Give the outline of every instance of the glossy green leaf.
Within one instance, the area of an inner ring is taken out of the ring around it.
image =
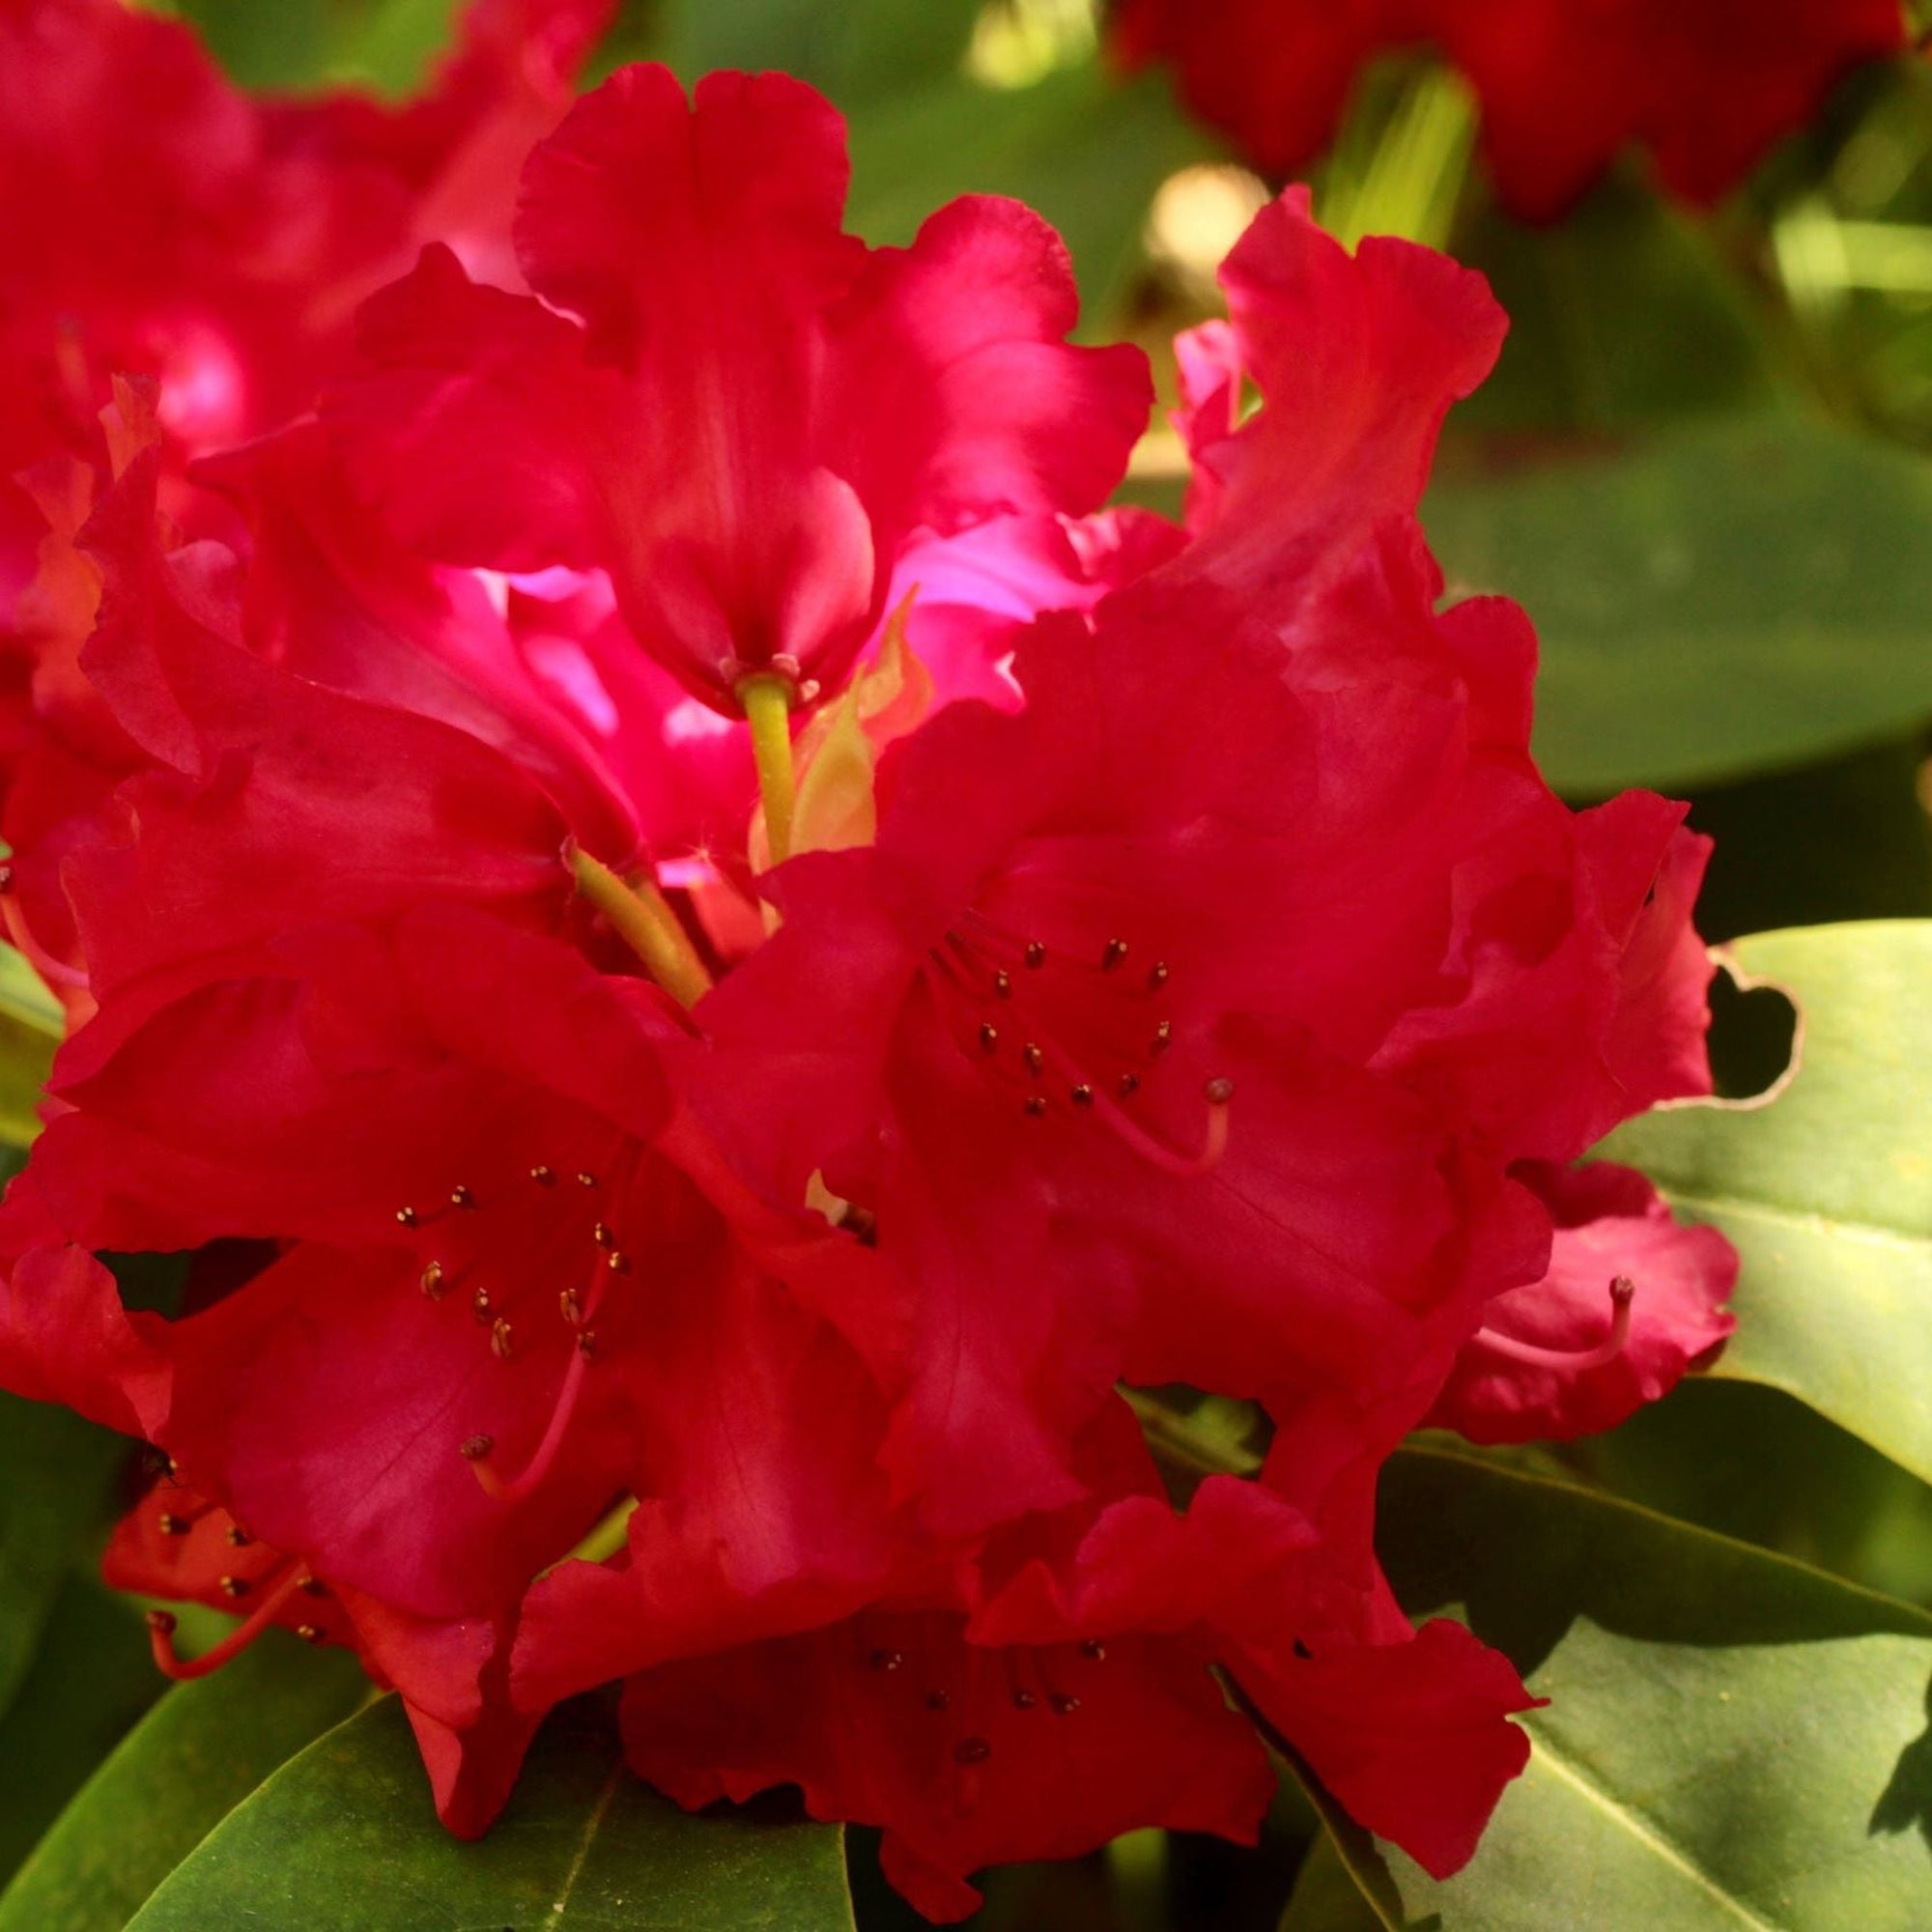
[[[577,1925],[625,1928],[625,1932],[852,1932],[840,1832],[829,1826],[762,1822],[751,1814],[689,1816],[652,1793],[624,1770],[610,1718],[594,1701],[566,1708],[539,1735],[504,1817],[481,1843],[461,1844],[436,1823],[418,1755],[401,1709],[392,1698],[371,1708],[317,1742],[238,1807],[135,1916],[128,1932],[448,1932],[454,1927],[524,1932]]]
[[[178,14],[190,22],[234,79],[249,89],[301,90],[347,83],[364,83],[387,94],[403,94],[420,85],[433,55],[448,43],[458,0],[147,0],[154,10]]]
[[[688,81],[714,69],[782,70],[825,91],[839,106],[940,79],[957,70],[980,12],[979,0],[675,0],[661,13],[662,54]]]
[[[1377,1912],[1341,1858],[1334,1839],[1325,1834],[1315,1841],[1296,1876],[1295,1886],[1280,1923],[1280,1932],[1379,1932],[1393,1921]]]
[[[1543,642],[1535,750],[1552,784],[1572,794],[1604,793],[1631,783],[1679,788],[1795,766],[1880,737],[1900,735],[1932,715],[1932,653],[1926,634],[1932,604],[1932,464],[1919,454],[1796,416],[1733,418],[1622,446],[1574,447],[1481,471],[1445,461],[1425,503],[1424,520],[1454,591],[1506,591],[1528,609]]]
[[[124,1440],[66,1410],[0,1393],[0,1460],[8,1478],[0,1488],[0,1712],[7,1707],[38,1650],[44,1623],[81,1548],[104,1523],[114,1478],[128,1451]]]
[[[149,1893],[222,1818],[288,1757],[354,1709],[367,1694],[366,1679],[347,1651],[315,1651],[274,1631],[213,1675],[171,1689],[83,1787],[0,1896],[0,1932],[119,1932]],[[239,1923],[216,1917],[202,1919],[200,1932]]]
[[[1787,1089],[1767,1106],[1698,1105],[1660,1110],[1617,1131],[1603,1151],[1649,1172],[1680,1213],[1717,1225],[1737,1244],[1744,1264],[1735,1304],[1740,1328],[1719,1360],[1716,1372],[1786,1389],[1924,1479],[1932,1481],[1932,921],[1865,923],[1756,935],[1731,948],[1742,975],[1786,987],[1804,1014],[1799,1066]]]
[[[1413,1932],[1906,1932],[1932,1923],[1932,1725],[1928,1725],[1932,1616],[1799,1565],[1590,1492],[1454,1456],[1408,1452],[1394,1459],[1384,1478],[1378,1547],[1399,1597],[1413,1615],[1457,1608],[1481,1637],[1507,1652],[1548,1706],[1524,1719],[1536,1745],[1529,1771],[1508,1789],[1470,1865],[1444,1883],[1348,1826],[1337,1835],[1342,1854],[1384,1901],[1383,1922]]]
[[[73,1795],[167,1687],[167,1681],[154,1667],[138,1605],[77,1571],[67,1577],[45,1621],[39,1649],[0,1721],[0,1888],[4,1886]]]

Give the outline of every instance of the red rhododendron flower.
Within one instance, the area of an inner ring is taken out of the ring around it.
[[[879,622],[901,551],[1000,522],[1024,545],[1060,513],[1094,510],[1119,477],[1148,403],[1147,374],[1137,353],[1065,347],[1076,299],[1064,250],[1044,223],[1016,204],[972,197],[940,212],[909,250],[868,250],[838,227],[847,173],[840,126],[825,101],[786,76],[711,75],[690,102],[667,70],[633,67],[585,99],[529,162],[516,234],[524,270],[542,301],[479,289],[440,251],[366,311],[362,339],[373,372],[334,396],[332,417],[354,431],[365,482],[403,535],[440,558],[513,571],[605,567],[635,639],[696,695],[734,714],[745,679],[773,672],[796,690],[840,680]],[[478,463],[488,465],[490,491],[469,487]]]
[[[1572,0],[1121,0],[1117,43],[1128,60],[1168,59],[1188,102],[1270,174],[1283,175],[1313,159],[1331,140],[1359,72],[1376,54],[1427,43],[1440,49],[1473,86],[1481,109],[1483,145],[1502,199],[1532,220],[1559,215],[1630,142],[1646,147],[1665,186],[1692,202],[1711,202],[1740,181],[1776,139],[1805,122],[1849,67],[1903,48],[1906,22],[1894,0],[1603,0],[1580,5]]]
[[[844,164],[837,117],[796,82],[627,70],[530,157],[517,237],[529,295],[477,284],[441,246],[365,309],[364,365],[309,419],[201,466],[242,535],[234,549],[170,521],[167,389],[118,388],[107,457],[41,472],[36,755],[9,798],[14,927],[74,995],[38,1145],[0,1210],[0,1377],[157,1446],[171,1470],[121,1529],[109,1567],[125,1582],[245,1612],[214,1661],[278,1621],[348,1646],[408,1701],[444,1819],[473,1833],[501,1804],[532,1727],[557,1698],[621,1679],[632,1763],[688,1804],[795,1781],[815,1812],[883,1826],[891,1875],[932,1917],[961,1915],[981,1863],[1078,1851],[1144,1823],[1252,1834],[1269,1788],[1262,1734],[1287,1739],[1355,1816],[1440,1874],[1460,1866],[1527,1748],[1516,1671],[1455,1624],[1409,1627],[1375,1560],[1374,1489],[1384,1459],[1425,1418],[1489,1436],[1613,1421],[1722,1338],[1723,1244],[1675,1225],[1634,1176],[1567,1165],[1629,1112],[1704,1088],[1705,957],[1690,921],[1704,846],[1647,793],[1577,814],[1548,792],[1527,752],[1534,638],[1513,605],[1442,599],[1415,513],[1443,412],[1487,373],[1503,323],[1480,279],[1403,243],[1343,252],[1286,197],[1230,260],[1231,320],[1186,342],[1182,427],[1198,465],[1185,527],[1102,511],[1148,397],[1135,355],[1070,349],[1071,280],[1051,233],[1011,203],[955,202],[898,252],[840,233]],[[1262,1406],[1273,1435],[1262,1472],[1171,1502],[1121,1385],[1187,1384]],[[419,187],[457,137],[430,108],[387,122],[333,102],[273,123],[288,154],[359,153]],[[171,1317],[126,1306],[99,1254],[221,1244]],[[524,128],[550,116],[590,14],[565,7],[497,118]],[[482,10],[464,74],[526,15]],[[455,175],[499,198],[498,141]]]
[[[1437,1403],[1434,1420],[1481,1442],[1565,1438],[1613,1428],[1642,1406],[1669,1392],[1689,1367],[1717,1349],[1736,1325],[1722,1306],[1736,1283],[1739,1257],[1715,1228],[1679,1226],[1652,1185],[1635,1171],[1601,1161],[1571,1170],[1537,1168],[1525,1173],[1556,1221],[1549,1273],[1540,1282],[1504,1293],[1490,1307],[1483,1328],[1463,1352]]]

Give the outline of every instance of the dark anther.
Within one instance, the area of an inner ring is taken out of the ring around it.
[[[1235,1089],[1233,1080],[1225,1077],[1215,1077],[1205,1084],[1204,1098],[1211,1105],[1225,1105],[1232,1099]]]
[[[904,1662],[903,1654],[895,1650],[881,1648],[873,1651],[868,1660],[869,1667],[875,1671],[884,1672],[897,1671]]]
[[[1009,1000],[1011,996],[1011,981],[1008,973],[1002,969],[995,972],[993,984],[995,995],[1002,1000]]]
[[[432,1261],[425,1265],[420,1278],[422,1293],[432,1300],[440,1299],[445,1290],[444,1269],[439,1262]]]
[[[327,1598],[329,1593],[327,1586],[320,1579],[313,1577],[302,1578],[298,1587],[302,1593],[313,1598]]]
[[[1027,943],[1024,953],[1024,963],[1030,970],[1038,970],[1044,963],[1046,952],[1045,945],[1037,939]]]
[[[592,1232],[593,1240],[597,1246],[608,1249],[614,1246],[615,1238],[613,1232],[608,1225],[600,1221],[594,1225]]]
[[[1039,1118],[1044,1116],[1047,1111],[1047,1101],[1044,1095],[1034,1094],[1027,1097],[1025,1104],[1025,1112],[1031,1118]]]
[[[983,1738],[975,1736],[960,1739],[954,1746],[952,1752],[955,1762],[963,1766],[972,1766],[986,1762],[992,1754],[990,1743]]]
[[[460,1453],[465,1460],[472,1462],[480,1461],[491,1454],[495,1446],[494,1437],[487,1434],[477,1434],[465,1438],[460,1445]]]
[[[1147,976],[1147,983],[1150,989],[1157,989],[1165,984],[1170,976],[1170,968],[1165,961],[1158,961],[1151,967]]]
[[[395,1218],[400,1225],[406,1228],[413,1228],[417,1223],[417,1214],[412,1207],[405,1206],[397,1210]]]
[[[620,1251],[613,1250],[607,1256],[607,1266],[611,1272],[621,1275],[629,1273],[631,1269],[630,1259]]]
[[[952,1701],[949,1693],[943,1690],[934,1690],[928,1693],[924,1701],[927,1709],[935,1713],[943,1713],[949,1709]]]
[[[162,1536],[175,1537],[186,1535],[191,1527],[190,1523],[176,1516],[164,1512],[157,1520],[157,1526]]]
[[[1104,1661],[1107,1654],[1104,1641],[1094,1638],[1089,1638],[1082,1641],[1079,1647],[1082,1655],[1090,1661],[1098,1662]]]
[[[979,1033],[980,1045],[982,1051],[989,1054],[996,1050],[999,1037],[997,1028],[989,1022],[981,1024]]]
[[[578,1336],[576,1345],[579,1352],[587,1360],[594,1358],[597,1350],[597,1343],[595,1330],[585,1329]]]
[[[150,1609],[146,1614],[146,1621],[151,1630],[164,1636],[172,1635],[177,1628],[177,1619],[174,1614],[162,1609]]]
[[[1052,1708],[1057,1715],[1065,1716],[1077,1712],[1080,1707],[1080,1699],[1076,1696],[1065,1693],[1057,1693],[1051,1699]]]
[[[249,1580],[232,1576],[224,1576],[218,1578],[218,1587],[223,1594],[233,1599],[238,1599],[248,1594],[251,1584]]]
[[[1037,1043],[1029,1041],[1023,1048],[1023,1057],[1030,1071],[1037,1075],[1044,1069],[1044,1055],[1042,1050]]]
[[[1313,1653],[1301,1639],[1297,1637],[1293,1640],[1292,1648],[1295,1657],[1304,1660],[1312,1660]]]
[[[542,1186],[554,1185],[556,1178],[554,1170],[546,1164],[538,1164],[530,1169],[529,1173],[531,1180]]]
[[[1132,1072],[1122,1074],[1117,1086],[1118,1094],[1122,1099],[1128,1098],[1137,1091],[1140,1084],[1139,1077]]]
[[[232,1524],[225,1533],[226,1540],[231,1547],[239,1548],[248,1547],[253,1541],[251,1535],[239,1524]]]
[[[560,1311],[565,1321],[574,1326],[582,1321],[582,1305],[579,1292],[575,1289],[564,1289],[559,1294]]]
[[[1103,970],[1110,971],[1118,967],[1126,957],[1128,951],[1127,942],[1119,938],[1109,938],[1103,951],[1101,962]]]
[[[449,1198],[452,1206],[461,1209],[471,1209],[476,1206],[472,1190],[468,1186],[460,1183],[452,1187]]]
[[[1032,1691],[1019,1688],[1012,1692],[1012,1703],[1015,1708],[1021,1710],[1030,1710],[1036,1708],[1038,1699]]]
[[[297,1627],[296,1634],[300,1640],[311,1645],[320,1645],[327,1641],[326,1634],[320,1627],[309,1624],[303,1624]]]
[[[580,1171],[576,1177],[578,1183],[585,1189],[594,1189],[598,1183],[594,1174],[584,1171]]]
[[[1156,1026],[1149,1050],[1151,1055],[1157,1055],[1166,1051],[1172,1045],[1172,1021],[1162,1020]]]
[[[1069,1098],[1075,1106],[1088,1107],[1093,1104],[1094,1095],[1092,1087],[1082,1082],[1071,1089]]]
[[[500,1360],[509,1360],[513,1352],[512,1326],[506,1319],[498,1318],[492,1325],[490,1341],[492,1352]]]
[[[479,1323],[486,1321],[490,1319],[493,1305],[488,1289],[480,1286],[472,1293],[471,1305],[473,1316]]]

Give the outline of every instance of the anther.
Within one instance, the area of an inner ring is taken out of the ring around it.
[[[251,1587],[250,1580],[231,1576],[222,1576],[218,1580],[218,1587],[223,1594],[233,1599],[239,1599],[248,1594]]]
[[[979,1031],[979,1040],[982,1052],[990,1054],[996,1050],[999,1037],[998,1029],[989,1022],[981,1024]]]
[[[597,1346],[596,1334],[594,1330],[584,1329],[578,1335],[576,1345],[578,1353],[587,1361],[595,1356]]]
[[[493,1305],[488,1288],[480,1286],[474,1290],[471,1298],[471,1307],[474,1318],[480,1323],[490,1321]]]
[[[254,1540],[248,1532],[239,1524],[232,1524],[225,1532],[226,1541],[231,1547],[239,1548],[248,1547]]]
[[[554,1170],[547,1164],[538,1164],[529,1169],[529,1178],[533,1182],[547,1187],[554,1184],[556,1178]]]
[[[509,1360],[513,1352],[512,1327],[507,1320],[499,1317],[492,1325],[490,1344],[493,1354],[499,1360]]]
[[[465,1460],[472,1463],[480,1461],[490,1455],[495,1445],[494,1437],[487,1434],[477,1434],[465,1438],[459,1446],[461,1455]]]
[[[440,1262],[432,1261],[425,1265],[419,1281],[423,1294],[432,1300],[440,1300],[446,1291],[445,1272]]]
[[[1138,1075],[1129,1072],[1122,1074],[1117,1085],[1117,1092],[1122,1100],[1130,1097],[1138,1089],[1140,1082]]]
[[[1612,1314],[1610,1326],[1603,1342],[1586,1350],[1571,1350],[1543,1347],[1486,1328],[1479,1329],[1477,1339],[1492,1352],[1529,1366],[1547,1368],[1572,1375],[1605,1365],[1621,1356],[1628,1340],[1634,1285],[1629,1277],[1617,1276],[1610,1282],[1608,1291]]]
[[[1002,1000],[1009,1000],[1013,994],[1010,976],[1003,969],[995,972],[993,982],[993,987],[996,997]]]
[[[934,1690],[928,1693],[924,1701],[927,1709],[935,1713],[942,1713],[950,1709],[952,1700],[949,1693],[943,1690]]]
[[[1170,976],[1170,968],[1165,961],[1157,961],[1151,967],[1147,976],[1147,985],[1151,990],[1157,990],[1166,983]]]
[[[629,1258],[620,1251],[613,1250],[607,1257],[607,1267],[611,1273],[621,1275],[631,1272],[631,1264]]]
[[[307,1623],[297,1626],[295,1634],[303,1642],[312,1645],[321,1645],[327,1641],[326,1634],[320,1627]]]
[[[1041,1094],[1034,1094],[1027,1097],[1025,1104],[1025,1113],[1031,1118],[1039,1118],[1045,1116],[1048,1104],[1045,1096]]]
[[[615,1238],[613,1232],[608,1225],[600,1221],[593,1226],[592,1237],[595,1244],[601,1248],[609,1249],[614,1246]]]
[[[1064,1716],[1071,1715],[1080,1709],[1080,1700],[1077,1696],[1067,1693],[1056,1693],[1050,1698],[1052,1709],[1057,1715]]]
[[[1082,1641],[1079,1647],[1083,1657],[1094,1662],[1103,1662],[1107,1654],[1104,1642],[1094,1637]]]
[[[406,1228],[412,1228],[417,1225],[417,1215],[413,1207],[406,1206],[396,1210],[395,1218],[398,1224]]]
[[[954,1745],[952,1754],[955,1762],[963,1766],[982,1764],[990,1758],[992,1751],[989,1742],[983,1738],[975,1736],[961,1739]]]
[[[578,1325],[583,1317],[580,1293],[575,1288],[567,1288],[559,1293],[559,1308],[564,1321],[573,1326]]]
[[[467,1185],[460,1183],[452,1187],[449,1198],[452,1206],[460,1209],[473,1209],[476,1205],[472,1190]]]
[[[329,1594],[328,1588],[320,1578],[308,1577],[301,1579],[298,1587],[302,1593],[313,1598],[327,1598]]]
[[[1024,965],[1031,970],[1037,970],[1043,966],[1046,954],[1046,949],[1043,943],[1037,940],[1027,942],[1024,952]]]
[[[1172,1043],[1172,1021],[1162,1020],[1156,1026],[1149,1049],[1150,1054],[1156,1056],[1168,1050]]]
[[[1043,1071],[1045,1061],[1043,1052],[1037,1043],[1029,1041],[1023,1048],[1023,1057],[1029,1070],[1037,1076]]]
[[[172,1635],[178,1628],[178,1621],[175,1615],[163,1609],[150,1609],[146,1615],[146,1622],[151,1631],[163,1637]]]
[[[1232,1079],[1225,1077],[1217,1077],[1209,1080],[1204,1085],[1203,1097],[1211,1106],[1218,1107],[1227,1105],[1234,1096],[1235,1087]]]
[[[1093,1087],[1085,1083],[1075,1085],[1070,1091],[1069,1097],[1074,1106],[1091,1107],[1094,1100]]]
[[[581,1186],[586,1189],[594,1189],[598,1184],[596,1176],[588,1171],[580,1171],[576,1176],[576,1179]]]
[[[175,1654],[172,1641],[178,1619],[168,1611],[153,1610],[147,1613],[153,1655],[157,1667],[175,1681],[188,1681],[209,1675],[250,1645],[271,1623],[297,1588],[297,1577],[292,1573],[259,1602],[244,1621],[203,1656],[185,1662]]]
[[[1037,1707],[1037,1699],[1033,1691],[1019,1688],[1013,1691],[1011,1700],[1014,1707],[1020,1710],[1030,1710]]]
[[[893,1672],[902,1667],[904,1661],[903,1654],[895,1650],[882,1648],[873,1650],[868,1659],[869,1667],[876,1672]]]
[[[1103,950],[1101,964],[1103,971],[1113,971],[1125,959],[1129,949],[1126,942],[1119,938],[1109,938]]]
[[[192,1527],[191,1523],[172,1514],[164,1513],[157,1518],[157,1527],[162,1535],[168,1537],[178,1537],[186,1535]]]

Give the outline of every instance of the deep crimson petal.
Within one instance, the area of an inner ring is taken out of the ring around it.
[[[1598,1161],[1571,1170],[1536,1167],[1525,1174],[1550,1210],[1556,1229],[1548,1274],[1492,1302],[1484,1327],[1463,1350],[1430,1419],[1484,1443],[1570,1437],[1616,1427],[1643,1404],[1666,1395],[1691,1364],[1711,1355],[1736,1325],[1722,1306],[1735,1286],[1739,1256],[1715,1228],[1679,1225],[1649,1180],[1634,1170]],[[1632,1285],[1627,1339],[1608,1360],[1596,1360],[1614,1329],[1610,1284],[1621,1277]],[[1538,1354],[1527,1362],[1511,1347],[1528,1344]]]
[[[1124,1639],[1090,1656],[1073,1644],[996,1651],[963,1643],[956,1616],[875,1614],[824,1632],[645,1674],[627,1685],[623,1716],[628,1755],[639,1772],[687,1807],[797,1782],[812,1815],[883,1824],[886,1874],[926,1917],[948,1922],[967,1916],[980,1901],[965,1875],[991,1862],[1077,1855],[1142,1824],[1211,1832],[1251,1843],[1274,1780],[1256,1739],[1226,1704],[1199,1648],[1179,1639]]]
[[[911,250],[871,253],[839,227],[846,165],[838,118],[817,95],[782,75],[709,75],[690,102],[665,69],[634,67],[585,98],[529,162],[518,235],[531,283],[555,308],[471,287],[450,258],[430,253],[410,280],[373,301],[363,319],[369,372],[335,394],[327,408],[351,439],[359,474],[407,539],[444,558],[512,570],[604,565],[635,639],[698,696],[735,714],[737,682],[762,666],[802,686],[839,681],[879,625],[901,549],[1013,518],[1016,542],[1030,541],[1026,520],[1094,510],[1121,472],[1150,394],[1137,354],[1066,347],[1073,283],[1062,250],[1037,218],[1006,202],[966,201],[937,214]],[[479,461],[498,479],[483,501],[466,480]]]
[[[1220,270],[1232,320],[1210,339],[1227,378],[1210,389],[1203,384],[1201,355],[1192,361],[1196,401],[1179,418],[1207,489],[1198,486],[1190,519],[1197,537],[1168,575],[1234,585],[1284,626],[1385,517],[1411,515],[1420,500],[1437,436],[1450,404],[1473,391],[1493,366],[1507,324],[1482,277],[1429,249],[1376,237],[1351,255],[1314,223],[1308,190],[1293,187],[1259,215]],[[1229,405],[1244,373],[1258,384],[1268,407],[1244,425]]]
[[[1409,1641],[1319,1651],[1311,1658],[1234,1659],[1234,1674],[1263,1713],[1303,1755],[1325,1786],[1358,1822],[1398,1845],[1438,1879],[1448,1877],[1467,1862],[1504,1788],[1529,1761],[1530,1737],[1509,1718],[1537,1706],[1505,1657],[1482,1645],[1463,1626],[1440,1618],[1424,1625]]]

